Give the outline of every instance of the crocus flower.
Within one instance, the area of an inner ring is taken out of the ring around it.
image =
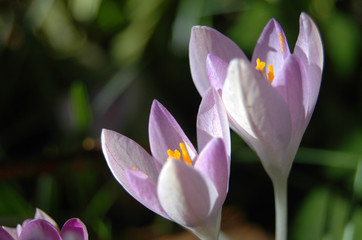
[[[60,231],[55,221],[44,212],[40,209],[36,209],[34,219],[28,219],[24,221],[22,225],[19,224],[16,228],[10,228],[4,226],[0,227],[0,239],[3,240],[69,240],[88,240],[88,233],[86,227],[82,221],[77,218],[73,218],[68,220],[63,226]]]
[[[192,76],[197,89],[202,96],[210,86],[217,88],[222,95],[223,102],[227,110],[231,127],[254,149],[260,158],[265,169],[273,181],[285,181],[289,174],[291,166],[302,137],[309,122],[316,103],[320,87],[323,64],[323,49],[320,35],[314,21],[305,13],[300,14],[300,32],[293,53],[290,52],[286,37],[280,25],[275,19],[271,19],[265,27],[255,47],[251,61],[250,62],[240,48],[231,40],[212,28],[203,26],[196,26],[192,28],[190,43],[190,64]]]
[[[123,135],[110,130],[103,129],[101,137],[102,149],[109,167],[114,176],[127,192],[146,207],[165,218],[173,221],[183,226],[191,231],[201,239],[217,239],[219,233],[221,208],[228,190],[230,156],[230,136],[227,116],[218,93],[211,88],[205,94],[200,106],[197,118],[198,147],[201,151],[197,153],[194,147],[172,115],[157,100],[153,100],[149,121],[149,139],[152,156],[135,142]]]

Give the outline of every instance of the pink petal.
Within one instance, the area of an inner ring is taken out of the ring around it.
[[[179,144],[184,141],[189,151],[190,158],[193,159],[196,155],[196,151],[192,144],[183,131],[177,122],[174,118],[163,105],[156,100],[154,100],[151,109],[150,117],[149,122],[149,138],[151,151],[154,158],[162,165],[168,158],[167,150],[171,150],[173,151],[176,149],[180,150]]]
[[[157,192],[157,187],[155,183],[149,179],[147,175],[140,171],[136,170],[127,169],[126,172],[127,179],[134,192],[133,196],[140,202],[145,206],[156,213],[169,220],[169,217],[166,212],[162,208],[158,199]]]
[[[12,237],[4,228],[0,226],[0,239],[3,240],[14,240],[16,239]]]
[[[230,173],[230,160],[226,152],[224,141],[220,138],[215,138],[209,142],[199,155],[195,164],[194,168],[209,178],[214,184],[217,190],[219,195],[218,202],[219,207],[221,207],[225,200],[228,190],[229,179]]]
[[[214,88],[209,88],[211,89],[207,90],[201,102],[198,113],[197,118],[197,131],[198,147],[200,152],[212,138],[223,138],[225,143],[228,156],[230,156],[231,151],[230,134],[228,119],[224,105],[220,96]]]
[[[253,67],[256,68],[256,62],[257,58],[264,62],[268,65],[272,65],[274,70],[274,75],[276,76],[280,70],[283,65],[284,61],[290,54],[288,43],[283,30],[279,23],[275,19],[271,19],[265,27],[257,42],[256,46],[255,46],[251,62]],[[267,71],[267,65],[264,70]]]
[[[242,58],[247,59],[245,55],[239,47],[231,40],[216,30],[209,27],[203,26],[194,26],[191,31],[190,43],[189,48],[189,53],[191,73],[194,83],[197,89],[202,97],[205,92],[210,86],[210,84],[206,67],[206,61],[208,54],[213,54],[217,56],[227,63],[228,63],[234,58]]]
[[[261,159],[266,170],[273,168],[277,166],[283,165],[282,158],[277,155],[285,152],[291,137],[291,119],[288,107],[284,100],[280,95],[263,76],[260,72],[256,71],[252,65],[247,61],[241,59],[232,61],[229,66],[228,73],[224,86],[223,93],[223,98],[225,106],[232,119],[238,124],[236,129],[241,136],[245,139],[258,154]],[[270,158],[275,158],[278,160],[270,160]],[[271,165],[271,167],[265,167]]]
[[[209,54],[207,55],[206,64],[208,76],[211,86],[218,90],[220,89],[222,90],[226,76],[228,66],[228,62],[225,62],[224,60],[217,56],[213,54]]]
[[[25,223],[18,240],[62,240],[56,228],[50,223],[44,220],[39,219],[35,219]]]
[[[19,239],[18,238],[18,233],[17,228],[13,228],[4,226],[1,227],[15,240]]]
[[[156,183],[157,182],[158,174],[156,167],[155,167],[153,158],[140,146],[132,140],[116,132],[109,130],[103,129],[101,134],[102,150],[104,154],[105,158],[110,169],[114,176],[121,185],[133,196],[133,190],[129,185],[125,175],[125,170],[129,168],[136,168],[149,176],[152,181]]]
[[[191,167],[180,161],[174,159],[170,159],[165,164],[160,173],[158,187],[158,194],[161,205],[173,221],[183,226],[191,227],[195,227],[204,225],[213,210],[218,197],[217,191],[212,181]]]
[[[60,233],[62,240],[88,240],[88,233],[86,227],[82,221],[77,218],[74,218],[70,219],[64,224]]]
[[[41,219],[46,221],[50,223],[57,229],[59,229],[59,228],[56,222],[48,215],[43,211],[40,209],[36,208],[36,212],[34,218],[35,219]]]
[[[323,47],[320,34],[317,27],[311,18],[305,13],[301,13],[300,18],[300,30],[297,42],[294,51],[295,54],[301,58],[305,66],[304,74],[306,75],[303,84],[304,105],[306,110],[306,118],[309,120],[313,111],[318,97],[321,81],[324,58]]]
[[[304,134],[305,126],[305,115],[303,103],[303,88],[302,84],[303,82],[302,73],[300,68],[301,64],[299,59],[296,55],[291,55],[287,59],[281,70],[279,74],[273,82],[272,85],[283,97],[288,106],[291,117],[292,123],[292,132],[295,133],[300,131],[300,128],[302,128]]]

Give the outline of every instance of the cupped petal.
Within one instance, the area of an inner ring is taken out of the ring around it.
[[[201,102],[198,113],[197,118],[197,132],[198,148],[200,152],[212,138],[221,138],[224,140],[228,156],[230,157],[231,151],[231,146],[230,133],[228,119],[225,107],[219,94],[214,88],[209,88],[211,89],[207,90]]]
[[[230,160],[226,152],[225,145],[223,139],[219,138],[215,138],[210,141],[200,153],[194,166],[195,169],[202,173],[206,176],[212,181],[216,188],[218,192],[218,204],[214,207],[221,207],[225,200],[228,191],[230,171]]]
[[[251,146],[259,155],[263,162],[263,155],[267,155],[268,150],[277,153],[286,148],[289,142],[291,135],[291,120],[287,104],[282,97],[263,76],[262,74],[254,69],[249,62],[242,59],[235,59],[230,63],[226,80],[224,85],[223,94],[223,100],[228,113],[237,125],[236,130]]]
[[[211,87],[213,87],[218,90],[220,89],[222,90],[226,76],[227,73],[228,63],[219,57],[213,54],[209,54],[207,55],[206,64],[207,72]]]
[[[158,194],[161,205],[173,221],[183,226],[192,227],[202,226],[208,222],[208,218],[213,209],[217,201],[218,195],[217,190],[211,180],[193,168],[180,161],[173,159],[169,159],[165,164],[160,172],[158,186]]]
[[[127,179],[131,187],[134,191],[133,196],[140,202],[145,206],[156,213],[167,219],[171,219],[163,209],[160,204],[157,193],[157,185],[145,174],[143,172],[136,169],[126,169],[126,173]]]
[[[264,29],[260,36],[254,49],[253,55],[251,60],[252,66],[256,67],[256,62],[257,58],[264,62],[268,65],[273,65],[274,75],[277,75],[283,64],[285,59],[290,55],[290,52],[286,37],[282,28],[278,22],[274,19],[271,19],[267,24]]]
[[[300,57],[306,69],[302,72],[305,74],[305,80],[303,83],[304,106],[306,110],[306,118],[310,119],[312,112],[313,114],[314,109],[319,93],[320,86],[321,82],[324,59],[323,46],[320,34],[316,25],[312,19],[304,12],[300,16],[300,30],[298,38],[295,46],[294,53],[295,54]]]
[[[273,82],[272,86],[281,94],[288,106],[292,122],[292,133],[294,134],[300,132],[301,127],[304,133],[305,125],[305,112],[303,104],[303,80],[306,80],[302,76],[301,65],[299,57],[295,55],[291,55],[288,57],[279,74]]]
[[[23,227],[23,228],[19,237],[19,240],[62,240],[56,228],[50,223],[44,220],[39,219],[36,219],[29,221],[21,227]]]
[[[149,122],[149,141],[151,150],[153,157],[160,163],[161,167],[168,158],[167,150],[171,150],[180,149],[179,144],[183,142],[186,146],[191,159],[191,160],[197,155],[196,151],[194,147],[175,119],[163,105],[156,100],[154,100],[151,109],[150,117]]]
[[[4,228],[0,226],[0,239],[3,240],[17,240],[11,236]]]
[[[151,179],[156,183],[158,176],[158,172],[154,164],[154,160],[142,147],[132,140],[116,132],[107,129],[103,129],[101,136],[102,150],[108,165],[112,173],[119,183],[132,195],[133,191],[129,185],[125,175],[125,169],[130,168],[130,169],[135,168],[139,170],[144,172]]]
[[[59,228],[56,222],[48,215],[43,211],[41,209],[37,208],[36,207],[36,212],[34,218],[35,219],[41,219],[46,221],[52,224],[55,228],[59,230]]]
[[[194,26],[191,31],[191,34],[189,46],[189,54],[191,74],[195,85],[201,96],[203,96],[206,91],[210,86],[210,82],[208,76],[206,65],[206,61],[208,54],[213,54],[217,56],[227,63],[229,63],[232,59],[237,58],[242,58],[247,59],[245,55],[239,47],[231,40],[221,33],[214,29],[209,27],[203,26]]]
[[[80,219],[76,218],[71,218],[73,219],[69,219],[63,226],[60,233],[62,240],[88,240],[88,234],[87,229],[85,225]]]

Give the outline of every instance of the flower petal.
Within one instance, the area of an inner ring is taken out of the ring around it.
[[[279,23],[275,19],[271,19],[267,24],[264,29],[258,40],[254,50],[251,62],[254,67],[256,66],[256,61],[259,57],[261,61],[266,62],[267,65],[273,65],[274,73],[275,77],[277,75],[283,64],[285,59],[290,55],[289,47],[283,30]]]
[[[46,221],[52,224],[55,228],[59,230],[59,228],[56,222],[48,215],[43,211],[40,209],[36,208],[36,212],[34,218],[35,219],[41,219]]]
[[[35,219],[27,222],[22,226],[23,228],[19,237],[19,240],[51,240],[62,240],[56,228],[50,223],[44,220],[39,219]]]
[[[199,226],[203,226],[208,219],[209,215],[213,209],[218,197],[217,191],[211,180],[204,176],[193,168],[180,161],[174,159],[170,159],[165,163],[159,176],[158,189],[158,194],[161,205],[170,217],[172,219],[180,225],[190,227]]]
[[[80,219],[76,218],[71,218],[73,219],[69,219],[63,226],[60,233],[62,240],[88,240],[88,234],[87,229],[83,222]]]
[[[294,51],[295,54],[301,58],[306,68],[303,72],[306,76],[303,84],[304,106],[306,110],[306,118],[309,120],[313,111],[318,97],[321,81],[323,65],[324,62],[323,47],[320,34],[317,27],[311,18],[305,13],[301,13],[300,18],[300,30],[299,34]]]
[[[194,26],[191,31],[191,35],[190,39],[189,50],[190,65],[192,77],[195,85],[201,96],[203,96],[206,91],[210,86],[206,66],[206,61],[208,54],[213,54],[217,56],[227,63],[228,63],[234,58],[242,58],[247,59],[245,55],[239,47],[231,40],[216,30],[212,28],[204,26]]]
[[[230,133],[227,114],[224,105],[220,96],[214,88],[209,88],[211,89],[207,90],[201,102],[198,113],[197,118],[197,132],[198,148],[200,152],[212,138],[223,138],[225,143],[228,156],[230,156],[231,152]]]
[[[282,97],[260,73],[252,67],[248,61],[236,59],[231,62],[229,66],[228,73],[224,86],[223,93],[224,104],[230,115],[238,125],[237,130],[255,150],[263,161],[264,157],[259,155],[268,155],[266,149],[276,154],[287,147],[291,136],[291,119],[289,113],[288,107]]]
[[[230,160],[226,152],[224,141],[220,138],[215,138],[210,141],[205,147],[199,155],[195,164],[194,168],[209,178],[214,184],[218,192],[219,196],[218,201],[218,205],[221,207],[225,200],[228,190],[230,171]]]
[[[224,60],[217,56],[213,54],[209,54],[207,55],[206,64],[208,76],[211,86],[218,90],[223,88],[224,83],[226,76],[228,66],[228,62],[225,62]]]
[[[299,59],[296,55],[291,55],[287,59],[281,70],[279,74],[273,82],[272,85],[283,97],[285,101],[288,105],[291,117],[292,123],[292,132],[294,133],[299,132],[302,127],[302,131],[302,135],[305,129],[305,115],[303,103],[303,88],[302,84],[303,82],[302,73],[300,68],[301,64]]]
[[[132,140],[116,132],[109,130],[103,129],[101,134],[102,150],[104,154],[105,158],[110,169],[114,176],[121,185],[133,196],[133,190],[129,185],[125,175],[125,169],[130,168],[136,168],[149,176],[152,181],[157,182],[158,174],[156,167],[155,167],[153,158],[140,146]]]
[[[19,239],[18,238],[18,233],[17,228],[13,228],[4,226],[1,227],[15,240]]]
[[[171,150],[180,149],[179,145],[182,141],[186,144],[189,155],[192,160],[197,154],[195,149],[192,144],[183,131],[177,122],[174,118],[163,105],[156,100],[154,100],[151,109],[150,117],[149,122],[149,139],[151,151],[154,158],[162,165],[168,158],[167,150]]]
[[[0,226],[0,239],[3,240],[17,240],[11,236],[4,228]]]
[[[126,173],[127,179],[134,192],[133,196],[140,202],[148,208],[158,214],[167,219],[169,219],[169,217],[163,209],[160,204],[157,194],[157,187],[155,183],[149,179],[149,177],[141,171],[137,170],[126,169]]]

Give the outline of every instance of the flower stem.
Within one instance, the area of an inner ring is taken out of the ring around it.
[[[286,240],[287,238],[287,180],[282,179],[284,180],[277,179],[279,180],[273,181],[273,182],[275,201],[275,215],[276,219],[275,232],[275,239],[278,240]]]

